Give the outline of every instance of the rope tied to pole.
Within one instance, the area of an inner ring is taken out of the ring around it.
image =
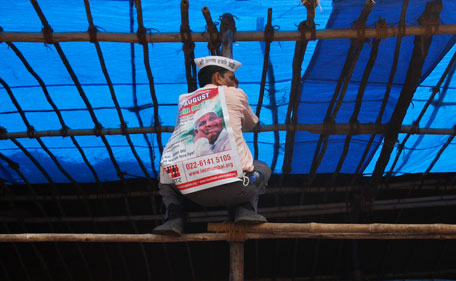
[[[310,31],[311,36],[310,36],[309,40],[316,40],[316,32],[314,18],[315,20],[315,10],[318,5],[321,8],[319,1],[320,0],[302,0],[301,3],[306,7],[307,13],[307,19],[305,20],[306,30],[306,31]]]
[[[42,33],[44,38],[44,42],[47,44],[54,44],[53,35],[53,29],[48,25],[42,28]]]
[[[94,135],[98,137],[102,136],[102,134],[103,126],[99,123],[97,122],[95,125],[95,126],[93,130],[94,131]]]
[[[328,136],[334,134],[334,133],[336,130],[336,122],[333,120],[325,120],[323,124],[323,135],[327,135]],[[350,122],[350,131],[351,129],[351,124]]]
[[[352,29],[356,30],[357,34],[357,40],[361,41],[359,42],[364,42],[365,38],[365,32],[366,26],[365,21],[359,19],[352,23]]]
[[[122,122],[121,125],[121,134],[123,135],[127,135],[128,133],[128,127],[126,123],[127,122]]]
[[[417,120],[413,121],[410,131],[410,134],[415,134],[419,133],[419,122],[420,121]]]
[[[382,39],[386,39],[387,37],[387,30],[386,19],[382,19],[380,16],[379,19],[375,24],[376,32],[376,38]]]
[[[210,50],[211,54],[216,54],[220,53],[221,38],[219,33],[214,23],[213,25],[207,26],[207,30],[209,34],[208,49]]]
[[[441,1],[438,3],[435,1],[431,2],[426,3],[425,13],[424,13],[417,19],[418,23],[424,27],[425,31],[425,37],[429,37],[438,34],[441,19],[440,18],[440,14],[443,8]]]
[[[35,129],[34,127],[30,125],[30,126],[27,127],[27,133],[28,137],[32,139],[35,138]]]
[[[405,21],[400,21],[398,24],[398,38],[401,38],[405,36],[406,32],[406,26]]]
[[[185,54],[190,54],[194,51],[195,45],[196,44],[192,41],[191,32],[189,26],[182,26],[181,24],[181,28],[180,32],[182,40],[183,45],[184,43],[183,49]]]
[[[440,14],[443,8],[441,0],[439,1],[431,1],[426,4],[425,10],[421,16],[416,20],[424,29],[424,35],[421,35],[425,38],[429,38],[438,33],[441,19],[440,18]],[[425,40],[421,40],[421,53],[423,54],[428,53],[424,45]]]
[[[243,242],[247,240],[246,230],[246,226],[244,225],[237,225],[231,222],[223,222],[225,223],[216,224],[212,224],[210,227],[210,231],[217,233],[226,233],[226,240],[230,242]]]
[[[88,40],[92,43],[98,42],[97,41],[97,32],[98,30],[96,26],[92,25],[90,25],[88,30],[89,36],[90,39]]]
[[[146,32],[146,28],[143,26],[139,26],[136,33],[138,40],[139,44],[143,45],[147,45]]]
[[[53,44],[55,43],[53,39],[53,29],[51,28],[38,3],[37,0],[30,0],[35,10],[38,15],[43,26],[42,31],[43,36],[44,38],[44,42],[47,44]]]
[[[307,27],[306,22],[305,20],[301,22],[298,27],[298,31],[302,34],[301,35],[300,41],[304,41],[303,42],[307,41],[305,34],[306,30],[307,32]]]
[[[71,129],[67,126],[66,125],[62,126],[62,127],[60,131],[62,135],[62,137],[66,137],[69,136],[68,130]]]
[[[234,19],[234,16],[229,13],[225,13],[218,19],[221,21],[220,28],[220,32],[223,33],[223,31],[228,30],[232,30],[235,34],[236,30],[237,32]]]
[[[268,21],[265,27],[264,34],[264,38],[266,42],[272,42],[274,38],[274,33],[275,29],[274,27],[269,20]]]
[[[360,124],[359,120],[355,119],[356,120],[350,120],[350,127],[349,134],[352,135],[359,135],[360,133]]]

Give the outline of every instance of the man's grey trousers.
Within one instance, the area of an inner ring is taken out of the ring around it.
[[[256,211],[257,209],[259,195],[264,193],[269,179],[271,175],[271,171],[267,164],[258,160],[254,160],[254,170],[260,172],[265,178],[261,180],[259,179],[254,182],[250,182],[245,187],[242,181],[226,184],[184,195],[192,201],[202,206],[209,207],[216,207],[216,206],[229,208],[244,203],[250,202]],[[183,196],[175,185],[171,184],[159,184],[159,191],[163,202],[167,209],[170,204],[182,206],[184,197]]]

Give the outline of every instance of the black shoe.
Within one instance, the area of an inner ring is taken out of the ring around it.
[[[170,204],[167,209],[167,218],[166,222],[154,228],[152,231],[153,234],[169,235],[174,236],[181,236],[183,232],[184,226],[184,214],[183,207],[179,205],[174,204]]]
[[[267,222],[267,219],[263,216],[254,211],[254,209],[249,202],[246,204],[240,205],[235,207],[234,210],[234,222],[237,224],[259,224]]]
[[[181,236],[183,232],[184,224],[184,219],[182,218],[176,218],[174,219],[168,220],[164,223],[154,228],[152,231],[153,234],[167,235],[174,236]]]

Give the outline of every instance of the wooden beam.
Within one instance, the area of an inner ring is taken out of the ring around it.
[[[404,33],[397,27],[389,27],[384,29],[380,35],[376,28],[366,28],[364,34],[364,38],[385,38],[401,36],[417,36],[427,34],[428,30],[425,26],[407,26]],[[45,42],[42,32],[4,32],[0,32],[0,42]],[[316,40],[352,38],[358,38],[358,33],[355,29],[346,28],[344,29],[328,29],[316,31]],[[138,43],[138,39],[136,33],[127,33],[97,32],[97,40],[101,42],[125,42]],[[53,42],[90,42],[90,36],[88,32],[53,32]],[[171,33],[148,33],[146,37],[147,43],[182,42],[181,34],[177,32]],[[260,31],[237,31],[234,37],[234,41],[265,41],[264,32]],[[301,39],[301,32],[297,31],[276,31],[274,34],[274,41],[295,41]],[[451,34],[456,34],[456,24],[445,24],[441,25],[435,25],[439,27],[434,31],[434,35]],[[210,37],[208,32],[192,32],[191,35],[194,42],[208,42]],[[306,31],[305,36],[307,40],[311,40],[311,33]]]
[[[221,51],[221,56],[222,56],[233,59],[233,50],[232,46],[234,41],[235,41],[234,37],[236,33],[236,30],[234,18],[230,13],[226,13],[222,15],[222,16],[220,29],[222,50]]]
[[[380,223],[366,224],[339,224],[317,223],[310,222],[312,223],[266,223],[254,225],[245,225],[241,226],[233,224],[218,224],[208,223],[208,232],[225,232],[224,230],[232,227],[236,230],[242,231],[248,233],[296,233],[300,232],[307,233],[341,233],[374,234],[387,233],[396,235],[405,234],[456,234],[456,225],[450,224],[384,224]]]
[[[431,224],[415,225],[399,224],[395,225],[389,224],[321,224],[317,223],[297,224],[286,224],[266,223],[259,225],[243,225],[239,226],[224,224],[209,224],[208,228],[212,231],[220,231],[226,229],[227,225],[231,230],[242,231],[245,239],[288,239],[293,238],[312,239],[316,238],[321,239],[377,239],[381,240],[388,239],[456,239],[456,225],[442,224]],[[186,242],[231,241],[230,233],[207,233],[185,234],[179,237],[150,234],[115,234],[67,233],[32,233],[10,234],[0,234],[0,243],[21,242],[29,243],[34,242],[70,242],[93,243],[163,243]]]
[[[232,281],[243,281],[244,279],[244,243],[242,242],[230,242],[230,269],[229,280]]]
[[[328,128],[322,124],[306,124],[288,125],[284,124],[270,125],[263,125],[257,130],[260,132],[285,131],[292,129],[299,131],[306,131],[315,134],[319,134],[323,133],[333,135],[346,135],[352,133],[351,125],[346,123],[347,124],[335,124],[328,132]],[[76,136],[94,136],[96,135],[93,129],[71,129],[63,133],[61,130],[34,131],[34,137],[53,137]],[[454,135],[454,128],[418,128],[408,125],[404,125],[399,128],[399,133],[407,133],[419,135],[425,134],[428,135]],[[143,127],[129,128],[125,129],[125,134],[138,134],[164,132],[173,132],[174,128],[173,126],[161,126],[160,128],[150,127]],[[359,125],[357,132],[359,135],[368,134],[383,134],[385,131],[385,125],[377,125],[373,123],[364,123]],[[0,139],[9,139],[30,138],[28,132],[13,132],[1,133],[0,131]],[[102,136],[107,135],[120,135],[124,134],[121,128],[102,128],[97,133]],[[253,133],[253,130],[248,131]]]

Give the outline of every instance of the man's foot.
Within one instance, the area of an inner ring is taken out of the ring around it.
[[[251,208],[247,208],[243,205],[241,205],[234,208],[234,222],[237,224],[259,224],[267,222],[267,219],[263,216],[257,213],[253,210],[250,210],[254,208],[249,209]]]
[[[176,219],[168,220],[164,223],[154,228],[152,231],[153,234],[167,235],[172,236],[181,236],[183,231],[184,223],[184,222],[183,218],[174,218]]]

